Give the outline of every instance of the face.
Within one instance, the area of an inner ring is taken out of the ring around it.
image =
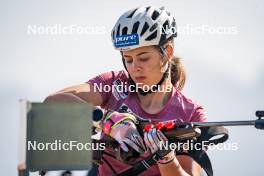
[[[135,49],[123,52],[124,60],[125,60],[125,64],[129,73],[131,77],[135,83],[141,83],[142,85],[146,85],[150,86],[158,83],[161,79],[163,74],[161,71],[162,66],[163,62],[162,61],[162,57],[159,50],[156,47],[152,46],[145,46],[147,47],[142,47]]]

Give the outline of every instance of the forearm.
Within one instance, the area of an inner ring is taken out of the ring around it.
[[[176,157],[172,161],[166,164],[159,164],[158,162],[158,165],[160,172],[162,176],[189,176],[191,175],[187,173],[181,166],[179,162]]]
[[[45,102],[70,102],[85,103],[89,103],[93,105],[94,106],[100,106],[103,104],[103,100],[101,94],[98,92],[94,91],[94,87],[86,83],[84,84],[82,84],[74,86],[69,87],[62,90],[47,97],[44,101]]]
[[[82,99],[81,98],[77,96],[72,93],[56,93],[58,94],[54,94],[47,97],[44,101],[45,102],[81,102],[86,103],[84,102],[88,103]]]

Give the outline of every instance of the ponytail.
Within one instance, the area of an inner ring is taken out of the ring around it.
[[[171,81],[172,83],[177,89],[182,90],[185,84],[186,79],[186,75],[184,67],[180,59],[181,58],[179,58],[175,56],[173,56],[171,60],[171,69],[170,67],[171,75]]]

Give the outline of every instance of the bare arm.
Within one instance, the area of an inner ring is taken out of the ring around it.
[[[171,162],[167,164],[158,164],[159,169],[162,176],[200,176],[201,172],[201,168],[199,164],[192,159],[191,157],[184,155],[180,156],[178,156]]]
[[[48,96],[44,101],[45,102],[61,101],[68,102],[85,102],[90,103],[95,106],[99,106],[102,105],[103,101],[102,97],[99,92],[95,92],[93,88],[94,87],[87,83],[85,83],[83,84],[77,85],[69,87],[66,88]]]

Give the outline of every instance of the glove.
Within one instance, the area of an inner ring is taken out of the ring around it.
[[[141,154],[145,152],[146,151],[146,147],[143,140],[138,131],[135,124],[136,119],[133,115],[128,113],[123,113],[113,112],[108,115],[107,116],[103,126],[103,131],[107,134],[111,136],[113,138],[119,143],[122,150],[126,152],[128,152],[129,151],[128,146],[135,150],[139,153]]]
[[[157,162],[161,164],[165,164],[170,162],[173,161],[176,156],[174,150],[172,150],[169,148],[162,147],[162,143],[165,145],[168,141],[168,140],[161,131],[156,129],[157,128],[154,128],[149,131],[144,133],[144,141],[148,149],[150,149],[151,153],[155,155]]]

